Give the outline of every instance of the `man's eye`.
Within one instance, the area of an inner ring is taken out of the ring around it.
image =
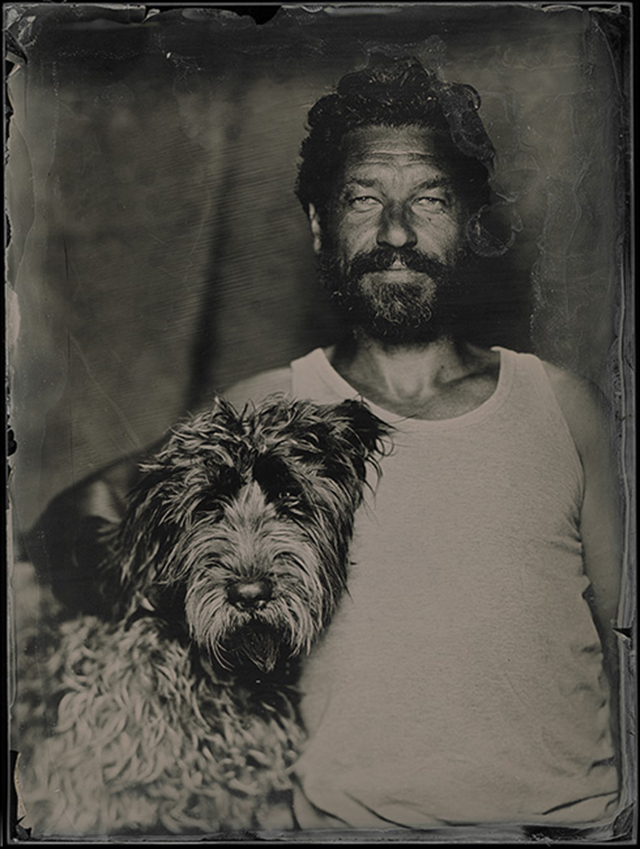
[[[350,198],[349,202],[352,207],[358,209],[369,209],[374,207],[380,203],[379,199],[373,196],[356,196]]]
[[[445,199],[435,196],[422,196],[417,198],[414,202],[415,203],[422,208],[427,210],[440,212],[445,210],[447,206],[447,203]]]

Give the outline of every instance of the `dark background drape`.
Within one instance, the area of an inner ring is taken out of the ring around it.
[[[371,52],[416,55],[446,80],[471,83],[482,96],[481,115],[499,153],[493,188],[517,239],[491,279],[491,314],[483,316],[483,342],[534,351],[593,380],[618,404],[629,303],[624,274],[628,180],[627,9],[466,3],[352,7],[283,7],[269,22],[258,25],[250,15],[209,7],[198,9],[112,5],[17,4],[6,9],[7,43],[13,67],[8,79],[9,122],[7,188],[10,242],[7,254],[10,418],[18,449],[11,457],[10,496],[18,533],[30,527],[52,495],[117,457],[147,445],[204,398],[257,371],[282,364],[335,337],[340,324],[317,284],[306,220],[293,194],[297,156],[309,107],[348,71],[365,65]]]

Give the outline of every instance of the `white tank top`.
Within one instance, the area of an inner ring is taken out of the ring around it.
[[[615,813],[617,781],[609,723],[609,699],[599,638],[584,593],[589,584],[583,568],[579,520],[584,478],[579,457],[541,362],[534,356],[501,349],[500,377],[493,395],[477,409],[449,420],[402,419],[370,403],[372,411],[395,426],[394,453],[382,460],[382,478],[357,516],[348,591],[331,625],[309,659],[301,682],[303,716],[311,738],[297,765],[295,812],[302,828],[345,828],[436,827],[449,824],[524,823],[585,824],[609,820]],[[291,364],[292,395],[332,404],[358,394],[331,366],[319,348]]]

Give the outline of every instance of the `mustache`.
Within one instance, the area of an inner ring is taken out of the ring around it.
[[[380,246],[369,251],[356,254],[349,263],[348,270],[348,276],[356,280],[368,273],[387,270],[397,261],[402,262],[407,269],[438,279],[446,278],[451,275],[452,267],[414,248],[404,246],[396,248],[391,246]]]

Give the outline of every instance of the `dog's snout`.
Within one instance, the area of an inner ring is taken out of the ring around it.
[[[246,581],[238,581],[230,584],[227,590],[227,594],[230,602],[238,606],[245,607],[253,607],[269,600],[272,595],[272,587],[270,581],[266,579]]]

